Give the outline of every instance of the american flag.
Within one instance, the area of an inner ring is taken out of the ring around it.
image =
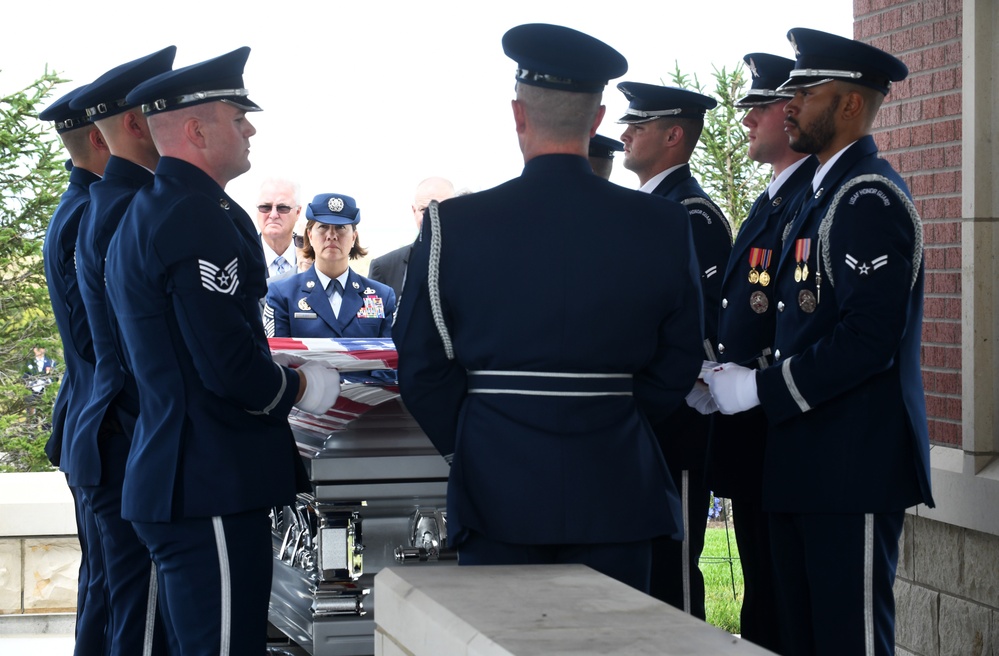
[[[303,358],[320,360],[336,367],[341,373],[341,393],[334,406],[322,416],[315,416],[293,408],[289,416],[289,422],[296,430],[317,438],[323,438],[335,431],[345,429],[349,423],[374,407],[398,397],[399,393],[396,368],[398,360],[394,344],[390,339],[336,338],[270,338],[268,342],[272,353],[287,352]]]

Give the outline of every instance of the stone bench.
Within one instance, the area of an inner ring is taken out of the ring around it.
[[[81,554],[77,533],[73,500],[64,475],[60,472],[0,474],[0,614],[75,612],[77,600],[77,580]]]
[[[375,656],[595,656],[599,655],[656,656],[733,655],[760,656],[773,653],[729,634],[580,564],[547,566],[459,567],[444,568],[399,566],[381,570],[375,577]]]

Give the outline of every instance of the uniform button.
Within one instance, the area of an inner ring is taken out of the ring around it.
[[[779,360],[781,356],[780,354],[780,350],[778,349],[774,352],[775,360]]]
[[[724,344],[719,343],[718,348],[719,353],[723,353],[725,352],[725,348]]]
[[[727,299],[725,299],[723,298],[721,302],[721,306],[723,309],[727,308],[728,303]]]
[[[784,310],[785,306],[785,304],[781,301],[779,301],[777,305],[777,308],[779,312],[782,312]]]

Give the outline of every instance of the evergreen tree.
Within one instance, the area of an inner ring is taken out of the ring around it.
[[[42,76],[23,90],[0,97],[0,471],[40,471],[50,467],[43,450],[51,429],[51,410],[59,384],[48,385],[40,396],[33,395],[24,373],[34,346],[44,346],[56,363],[55,381],[59,378],[61,346],[48,295],[42,259],[42,246],[48,222],[68,184],[65,156],[61,144],[48,127],[38,121],[39,104],[50,95],[56,85],[64,81],[47,69]]]
[[[746,129],[740,123],[746,112],[734,106],[735,101],[744,95],[747,86],[742,63],[729,73],[725,68],[714,67],[714,93],[706,92],[695,74],[692,79],[681,72],[678,63],[671,79],[675,86],[715,97],[718,101],[718,106],[706,113],[703,132],[690,161],[691,171],[711,198],[722,209],[736,233],[755,200],[769,180],[770,169],[751,160],[748,156],[748,141]]]

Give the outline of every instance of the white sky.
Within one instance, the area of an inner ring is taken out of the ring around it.
[[[361,210],[360,238],[374,257],[412,240],[416,231],[409,208],[417,182],[434,174],[450,178],[459,189],[483,190],[520,174],[523,164],[515,136],[509,101],[513,96],[515,63],[503,54],[500,41],[505,30],[522,23],[543,22],[566,25],[595,36],[619,50],[630,61],[628,74],[608,86],[604,99],[608,113],[599,132],[618,139],[623,129],[616,122],[628,104],[614,85],[623,80],[668,84],[675,63],[713,89],[712,65],[732,69],[750,51],[792,56],[785,34],[790,27],[811,27],[852,37],[852,0],[792,4],[775,0],[626,3],[586,0],[508,0],[478,3],[449,0],[354,2],[285,0],[279,3],[172,0],[157,4],[106,1],[97,4],[52,0],[42,3],[10,2],[3,8],[5,33],[0,42],[0,93],[6,94],[30,84],[47,66],[69,80],[52,98],[91,81],[111,68],[172,44],[178,46],[175,68],[195,63],[246,45],[252,48],[243,79],[252,99],[266,110],[249,116],[258,133],[251,140],[251,170],[229,184],[227,191],[252,215],[260,182],[267,176],[289,177],[301,183],[303,204],[319,193],[334,192],[354,196]],[[637,188],[637,178],[617,162],[612,180],[626,187]]]

